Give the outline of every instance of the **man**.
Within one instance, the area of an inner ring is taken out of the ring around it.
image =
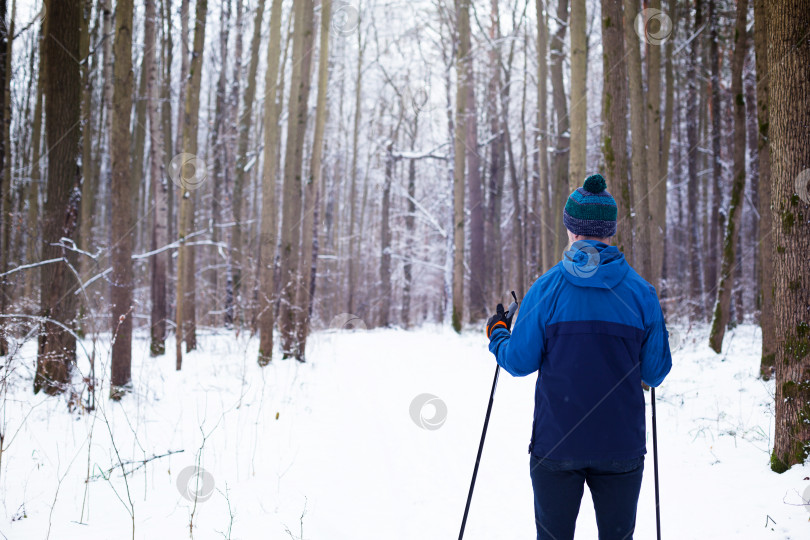
[[[641,381],[657,387],[672,368],[668,337],[655,289],[631,268],[620,251],[609,244],[616,231],[617,206],[601,175],[592,175],[568,199],[563,216],[571,245],[561,261],[536,281],[524,298],[514,331],[510,333],[511,320],[504,315],[502,305],[488,323],[489,348],[500,366],[514,376],[526,376],[538,370],[532,438],[529,447],[538,540],[572,540],[585,482],[592,493],[600,540],[632,540],[646,449],[645,404]]]

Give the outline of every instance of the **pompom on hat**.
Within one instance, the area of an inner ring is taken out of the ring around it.
[[[617,219],[617,207],[615,199],[607,190],[606,180],[599,174],[595,174],[586,178],[582,187],[578,188],[569,196],[563,212],[563,219],[565,227],[574,234],[582,236],[601,238],[613,237],[616,233]]]

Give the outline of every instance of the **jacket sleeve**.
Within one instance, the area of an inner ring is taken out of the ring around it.
[[[652,297],[648,304],[644,338],[641,351],[641,376],[643,381],[651,387],[658,387],[670,371],[672,366],[671,354],[668,339],[668,333],[665,326],[663,315],[656,293],[652,288]]]
[[[533,286],[528,292],[521,305],[512,333],[503,328],[496,328],[490,340],[489,349],[495,356],[498,364],[513,376],[526,376],[540,369],[542,358],[544,338],[544,323],[542,319],[543,312],[538,286]]]

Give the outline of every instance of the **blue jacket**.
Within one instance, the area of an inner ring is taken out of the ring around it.
[[[631,267],[617,248],[593,240],[577,241],[560,262],[537,280],[523,299],[512,333],[501,327],[493,330],[489,347],[499,365],[514,376],[525,376],[537,371],[533,433],[529,451],[540,459],[580,460],[633,459],[646,453],[645,406],[641,381],[657,387],[671,370],[671,357],[664,320],[655,289]]]

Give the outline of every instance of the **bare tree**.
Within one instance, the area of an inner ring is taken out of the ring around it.
[[[731,95],[733,102],[734,120],[733,143],[733,181],[722,253],[722,264],[714,309],[712,327],[709,340],[712,348],[715,352],[720,353],[726,328],[730,320],[730,312],[733,280],[732,273],[737,262],[744,190],[746,177],[745,151],[746,147],[745,103],[743,89],[742,73],[747,50],[747,35],[746,24],[748,5],[747,0],[737,0],[737,16],[735,28],[734,53],[732,69]]]
[[[323,167],[323,151],[324,133],[328,115],[327,98],[329,79],[329,44],[331,17],[331,0],[322,0],[318,74],[318,88],[311,165],[305,188],[302,241],[302,257],[300,263],[301,280],[297,294],[297,305],[299,306],[297,326],[297,338],[303,359],[306,349],[306,342],[309,330],[313,299],[310,292],[313,288],[312,281],[316,278],[316,261],[314,246],[317,242],[316,219]]]
[[[571,124],[569,182],[569,190],[574,190],[582,184],[586,174],[587,124],[587,57],[588,47],[586,29],[587,19],[586,0],[572,0],[571,7],[571,26],[570,95],[570,108]]]
[[[767,4],[768,38],[770,148],[772,172],[772,219],[773,235],[770,241],[775,247],[773,270],[775,332],[778,340],[775,350],[776,386],[776,409],[774,446],[770,467],[777,472],[783,472],[794,464],[805,462],[810,451],[810,426],[807,415],[810,398],[810,317],[807,307],[810,303],[810,283],[807,278],[807,255],[810,251],[810,222],[806,219],[810,212],[810,171],[806,168],[810,162],[810,140],[807,128],[810,123],[810,108],[798,105],[810,102],[810,44],[806,38],[810,24],[810,10],[798,3],[769,0]]]
[[[774,290],[772,286],[774,249],[773,249],[771,205],[771,171],[769,125],[769,86],[767,49],[768,37],[767,0],[754,0],[754,44],[756,59],[756,84],[759,172],[759,201],[757,209],[760,217],[759,225],[759,275],[761,296],[760,301],[760,323],[762,331],[761,376],[767,380],[773,376],[776,341],[773,300]]]
[[[621,2],[614,0],[602,0],[602,30],[604,86],[603,107],[602,150],[605,163],[605,169],[616,196],[619,210],[617,227],[616,244],[631,263],[633,259],[632,216],[632,194],[629,183],[627,156],[627,83],[624,47],[624,35]]]
[[[193,168],[200,162],[196,160],[198,118],[202,69],[203,51],[207,13],[207,0],[198,0],[196,7],[195,26],[193,52],[189,68],[190,79],[188,83],[182,125],[182,148],[187,160],[182,162],[180,171],[174,173],[180,176],[178,194],[180,209],[178,220],[178,234],[181,244],[178,250],[176,298],[176,320],[177,328],[176,351],[176,368],[180,370],[182,363],[181,343],[185,340],[187,352],[196,348],[195,285],[194,249],[183,246],[187,235],[191,233],[194,225],[194,187],[185,180],[195,177],[196,172]]]
[[[646,103],[642,75],[639,39],[633,27],[635,15],[639,12],[637,0],[624,0],[624,26],[627,70],[628,72],[632,154],[631,163],[633,194],[634,228],[633,259],[635,268],[646,280],[651,280],[650,239],[649,185],[647,155],[647,138],[645,107]]]
[[[307,105],[310,88],[310,71],[312,55],[313,29],[313,0],[303,0],[294,6],[293,61],[288,111],[287,142],[285,155],[280,257],[280,278],[281,294],[278,319],[283,357],[303,360],[303,354],[295,332],[296,312],[302,307],[296,303],[296,294],[300,285],[299,263],[301,256],[301,227],[303,147],[308,115]]]
[[[456,55],[456,66],[457,82],[454,144],[453,219],[453,248],[452,325],[456,332],[461,332],[464,310],[464,294],[465,204],[465,169],[466,155],[465,148],[467,133],[466,129],[468,92],[466,90],[467,79],[471,76],[471,70],[468,66],[472,60],[470,54],[470,37],[469,0],[456,0],[456,20],[458,41]]]
[[[76,59],[79,55],[81,0],[64,0],[49,3],[47,34],[45,41],[46,96],[46,137],[49,161],[47,172],[47,194],[43,215],[42,255],[45,260],[58,259],[55,263],[41,265],[41,294],[40,299],[42,326],[38,342],[38,354],[34,390],[54,394],[63,392],[69,382],[76,355],[76,339],[73,330],[76,312],[74,289],[76,255],[63,243],[63,239],[72,239],[76,232],[80,200],[78,160],[80,131],[74,129],[80,119],[81,86],[80,67]]]
[[[146,46],[144,51],[143,68],[147,74],[147,88],[146,93],[150,140],[149,160],[152,212],[151,250],[157,250],[168,244],[168,194],[170,190],[165,172],[165,165],[163,129],[158,109],[159,102],[158,89],[158,65],[156,60],[157,42],[156,34],[157,16],[155,0],[146,0],[144,28]],[[151,335],[150,352],[153,357],[165,354],[166,320],[168,311],[167,300],[167,275],[168,251],[161,251],[152,256],[150,263],[151,267],[150,294],[152,303],[151,312]],[[163,102],[162,107],[168,107],[168,103]]]

